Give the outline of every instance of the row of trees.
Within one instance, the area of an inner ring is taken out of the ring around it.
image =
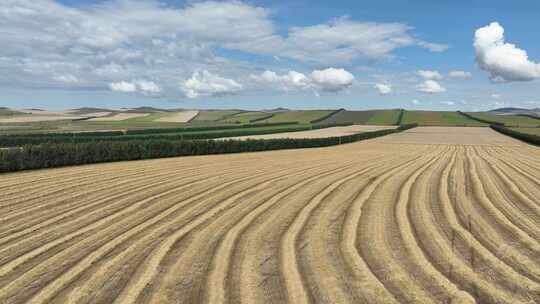
[[[193,132],[193,128],[181,130],[190,132],[170,134],[168,128],[166,131],[158,133],[150,132],[145,133],[129,132],[125,134],[122,132],[108,132],[109,135],[96,135],[95,131],[90,134],[84,133],[74,133],[54,134],[50,136],[40,135],[0,136],[0,147],[16,147],[26,145],[37,145],[47,143],[79,143],[103,141],[121,141],[144,140],[196,140],[211,139],[231,137],[253,135],[259,135],[310,130],[337,126],[350,125],[348,124],[338,124],[314,126],[293,124],[287,127],[284,124],[283,128],[275,128],[281,126],[276,124],[253,124],[251,128],[239,128],[233,129],[229,128],[219,129],[212,129],[209,131]],[[267,127],[269,128],[261,128],[261,126]]]
[[[247,129],[251,128],[270,127],[290,125],[296,125],[300,123],[296,122],[275,122],[273,123],[261,123],[239,124],[235,124],[215,126],[186,127],[180,128],[162,128],[144,129],[128,130],[125,134],[131,135],[154,134],[174,133],[189,132],[197,132],[208,131],[225,130],[245,128]]]
[[[457,113],[461,114],[461,115],[473,120],[483,123],[494,125],[504,126],[504,123],[495,121],[488,120],[480,118],[474,116],[461,111],[457,111]]]
[[[494,130],[498,132],[509,136],[523,141],[534,145],[540,146],[540,136],[532,134],[523,133],[498,125],[490,125],[490,127]]]
[[[268,114],[268,115],[254,119],[250,120],[250,123],[253,123],[266,120],[271,118],[276,115],[274,114]]]
[[[314,120],[310,121],[310,123],[319,123],[327,119],[340,112],[344,111],[346,110],[342,108],[331,112],[328,114]]]
[[[105,141],[70,143],[48,143],[37,145],[26,145],[20,148],[0,149],[0,172],[10,172],[24,170],[56,167],[116,161],[134,160],[181,156],[232,153],[287,149],[292,149],[330,146],[364,140],[402,131],[416,126],[408,125],[396,129],[384,130],[362,133],[339,137],[311,139],[281,139],[259,140],[185,140],[181,141],[158,139],[119,141]]]
[[[401,109],[396,123],[395,125],[396,125],[400,126],[402,123],[405,111],[404,109]]]

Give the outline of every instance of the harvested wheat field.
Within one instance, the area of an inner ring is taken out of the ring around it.
[[[540,149],[503,136],[487,128],[417,128],[403,133],[337,147],[167,159],[82,166],[2,175],[0,181],[0,303],[454,303],[540,303]]]
[[[139,118],[144,117],[150,115],[147,113],[119,113],[112,116],[108,116],[93,118],[88,121],[122,121],[134,118]]]
[[[199,111],[183,111],[179,112],[175,112],[167,115],[156,120],[154,121],[161,122],[170,122],[174,123],[175,122],[182,123],[186,123],[192,120],[193,120],[194,117],[198,115]]]
[[[267,139],[290,138],[298,139],[305,138],[325,138],[332,137],[345,136],[354,134],[358,133],[374,131],[388,129],[393,129],[397,127],[393,126],[380,126],[358,125],[350,125],[352,126],[337,127],[333,127],[313,130],[305,131],[287,132],[270,134],[258,135],[252,135],[228,138],[224,139]]]
[[[67,120],[80,119],[86,116],[79,116],[57,115],[17,115],[17,116],[6,118],[0,118],[0,123],[26,123],[39,122],[56,121]]]

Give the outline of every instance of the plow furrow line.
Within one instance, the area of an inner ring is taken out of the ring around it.
[[[86,222],[92,223],[109,215],[123,210],[125,204],[133,204],[134,194],[140,196],[141,191],[151,190],[154,191],[159,190],[158,186],[162,186],[165,190],[171,185],[175,185],[175,187],[183,189],[189,187],[193,187],[198,184],[208,182],[217,179],[223,179],[229,175],[243,173],[233,170],[230,172],[223,172],[223,175],[217,176],[198,176],[191,178],[187,177],[172,179],[165,179],[160,176],[150,179],[143,180],[141,184],[136,184],[132,187],[126,188],[119,194],[106,196],[106,198],[74,209],[75,210],[64,210],[60,215],[38,223],[38,224],[17,232],[13,231],[9,236],[0,239],[0,244],[4,244],[11,240],[29,233],[34,232],[43,227],[47,227],[73,214],[90,210],[94,210],[90,213],[85,213],[83,222],[79,217],[59,225],[51,226],[51,229],[62,231],[62,228],[74,228]],[[50,234],[50,231],[44,231],[31,237],[36,239],[41,235],[46,234]],[[101,205],[107,208],[107,213],[102,210]],[[0,253],[5,250],[10,248],[1,248]],[[96,213],[96,220],[91,216]],[[189,180],[184,183],[178,183],[185,180]],[[30,241],[30,239],[25,239],[25,241]],[[244,171],[247,173],[253,171]]]
[[[264,172],[240,179],[224,183],[217,183],[217,186],[205,190],[184,201],[183,204],[174,204],[163,211],[158,215],[154,216],[135,226],[129,231],[118,236],[114,241],[106,243],[105,247],[101,247],[100,249],[95,251],[77,264],[85,266],[76,267],[69,269],[66,275],[71,275],[78,274],[81,269],[85,269],[100,257],[114,248],[125,240],[144,230],[145,228],[157,223],[164,218],[188,204],[202,199],[208,194],[215,194],[220,190],[241,182],[251,179],[255,177],[264,175]],[[182,190],[177,188],[173,188],[134,204],[122,211],[121,214],[115,214],[114,217],[117,218],[124,214],[130,214],[132,210],[139,208],[140,206],[159,199],[163,200],[164,198]],[[0,273],[8,272],[19,264],[34,256],[35,252],[30,256],[23,256],[0,268]],[[0,296],[4,290],[10,290],[10,286],[16,284],[26,284],[23,282],[17,282],[23,278],[19,278],[4,288],[0,290]],[[102,220],[98,223],[91,224],[91,227],[85,227],[85,232],[107,222]],[[40,265],[32,270],[33,273],[39,273],[40,269],[45,270],[46,263]],[[66,238],[74,237],[72,235],[66,235],[63,239],[55,241],[60,244]],[[47,248],[42,247],[38,250],[41,252],[46,251]],[[99,241],[99,235],[94,235],[93,238]],[[80,231],[78,231],[72,234],[80,234]],[[52,247],[48,243],[45,247]],[[85,240],[87,244],[91,240]],[[57,284],[57,280],[52,283]],[[66,251],[64,254],[68,254]]]
[[[284,176],[279,176],[263,182],[237,193],[215,206],[196,217],[188,224],[165,239],[158,248],[153,250],[149,257],[141,267],[141,271],[139,275],[135,276],[125,289],[121,293],[117,299],[115,299],[115,303],[135,303],[139,295],[148,283],[154,279],[159,269],[158,266],[165,256],[170,250],[172,246],[192,230],[206,221],[220,213],[229,205],[243,196],[262,190],[273,181],[284,178]]]

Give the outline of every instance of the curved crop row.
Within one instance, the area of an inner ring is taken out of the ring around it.
[[[534,146],[501,144],[501,135],[486,129],[484,134],[493,144],[472,145],[468,144],[407,144],[401,133],[384,139],[329,148],[167,159],[5,174],[0,185],[7,196],[0,199],[0,303],[268,303],[534,303],[540,299],[540,208],[539,149]]]

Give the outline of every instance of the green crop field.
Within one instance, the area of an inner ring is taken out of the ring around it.
[[[540,128],[512,128],[510,129],[521,133],[522,133],[535,135],[540,136]]]
[[[230,116],[234,115],[238,113],[239,113],[243,112],[239,110],[201,110],[197,116],[194,120],[195,121],[217,121],[221,120],[226,119]]]
[[[333,110],[307,110],[303,111],[293,111],[281,112],[277,113],[269,119],[260,122],[268,122],[272,123],[277,122],[294,122],[307,123],[325,116],[333,112]]]
[[[261,119],[267,117],[271,115],[270,113],[255,111],[253,112],[244,112],[236,114],[226,117],[227,118],[222,120],[225,122],[236,123],[249,123],[253,120]]]
[[[375,125],[395,125],[399,116],[400,110],[380,110],[358,111],[353,111],[343,110],[318,123],[321,124],[346,123],[362,124]]]
[[[392,125],[396,124],[397,121],[399,116],[400,110],[378,110],[374,111],[371,112],[374,112],[372,116],[367,120],[366,124],[371,125]]]
[[[513,115],[497,115],[489,113],[483,112],[472,112],[467,114],[481,119],[503,123],[508,127],[535,127],[540,126],[540,120],[523,116]]]
[[[419,125],[430,126],[487,126],[487,124],[476,121],[468,118],[456,112],[442,111],[405,111],[402,124],[418,123]]]

